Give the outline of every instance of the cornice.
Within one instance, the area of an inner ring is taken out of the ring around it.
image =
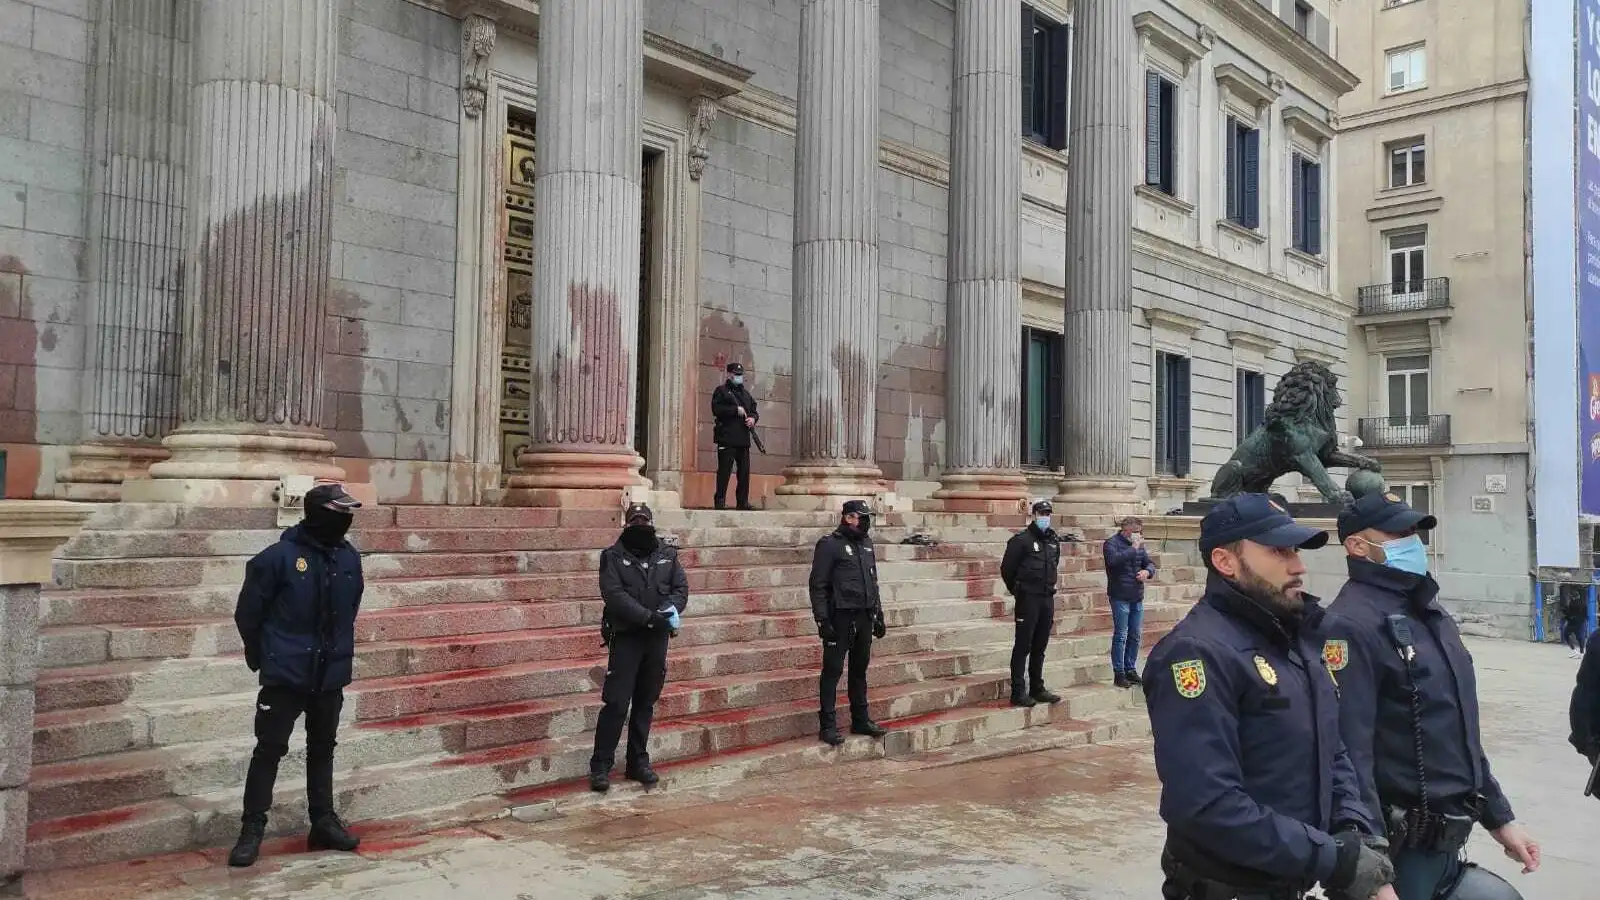
[[[1355,74],[1308,41],[1256,0],[1208,0],[1209,4],[1224,13],[1229,18],[1268,43],[1293,64],[1339,95],[1347,94],[1360,84],[1360,80]]]

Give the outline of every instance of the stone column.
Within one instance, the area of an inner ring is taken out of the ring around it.
[[[1019,273],[1021,162],[1020,58],[1017,48],[1021,5],[990,0],[958,0],[956,12],[949,210],[949,282],[947,300],[947,464],[940,489],[932,495],[949,511],[1015,511],[1026,497],[1026,481],[1019,469],[1021,299]]]
[[[51,553],[75,534],[94,509],[91,505],[49,501],[16,501],[0,501],[0,896],[21,896],[20,884],[25,858],[28,818],[28,785],[31,769],[39,630],[39,585],[52,580]]]
[[[542,5],[538,65],[539,101],[535,183],[530,450],[518,459],[523,471],[509,479],[511,502],[570,505],[586,495],[608,505],[619,490],[643,484],[638,472],[643,461],[634,449],[636,349],[640,296],[642,106],[643,92],[643,0],[548,0]]]
[[[190,145],[179,429],[164,440],[172,459],[150,466],[151,483],[124,485],[124,499],[222,503],[269,503],[281,475],[342,479],[345,474],[331,461],[335,445],[320,434],[336,113],[334,69],[338,51],[338,5],[324,0],[198,0],[189,122]]]
[[[872,496],[882,491],[882,473],[875,463],[878,310],[877,175],[879,155],[879,3],[875,0],[802,0],[797,108],[793,290],[793,442],[795,463],[785,470],[785,483],[777,488],[778,504],[792,508],[827,507],[842,497]]]
[[[1123,0],[1079,0],[1074,9],[1073,75],[1070,102],[1065,325],[1065,475],[1057,498],[1060,512],[1070,515],[1112,515],[1132,512],[1137,505],[1135,484],[1130,476],[1131,382],[1132,238],[1137,126],[1138,48],[1130,12]]]

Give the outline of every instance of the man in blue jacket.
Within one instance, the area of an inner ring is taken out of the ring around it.
[[[1337,900],[1392,900],[1392,868],[1383,853],[1378,823],[1362,803],[1352,767],[1339,737],[1338,700],[1334,681],[1323,662],[1322,610],[1302,588],[1306,568],[1298,552],[1326,545],[1327,533],[1297,524],[1282,507],[1263,494],[1241,494],[1218,502],[1202,520],[1199,547],[1208,572],[1204,597],[1150,653],[1143,685],[1153,732],[1155,763],[1161,783],[1160,813],[1168,828],[1163,856],[1164,900],[1208,900],[1219,897],[1282,900],[1304,897],[1315,882]]]
[[[1113,633],[1111,647],[1111,661],[1117,687],[1127,687],[1141,683],[1137,671],[1137,660],[1140,644],[1145,584],[1155,577],[1156,568],[1144,546],[1141,519],[1130,516],[1119,522],[1119,531],[1103,543],[1103,552],[1107,581],[1107,592],[1113,616]]]
[[[298,718],[305,715],[309,849],[353,851],[359,844],[334,811],[333,758],[345,687],[352,681],[355,635],[354,626],[364,587],[360,556],[345,537],[361,504],[338,484],[321,484],[305,493],[303,521],[283,532],[280,539],[248,562],[235,616],[248,668],[260,675],[254,725],[256,742],[245,785],[241,831],[228,863],[236,868],[253,865],[259,854],[279,766]]]
[[[1428,572],[1428,555],[1419,533],[1436,527],[1435,517],[1413,509],[1396,494],[1375,491],[1359,498],[1338,516],[1338,530],[1347,558],[1348,580],[1330,607],[1324,658],[1342,687],[1341,726],[1365,804],[1384,820],[1396,873],[1395,888],[1400,900],[1429,900],[1449,893],[1464,876],[1479,881],[1499,879],[1480,870],[1462,868],[1461,853],[1475,824],[1481,824],[1528,873],[1539,867],[1540,849],[1514,821],[1513,810],[1491,771],[1480,738],[1480,715],[1473,662],[1454,620],[1438,603],[1439,585]]]

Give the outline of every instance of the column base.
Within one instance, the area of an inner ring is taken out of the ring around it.
[[[89,442],[71,449],[69,467],[57,473],[54,492],[57,499],[84,502],[115,502],[121,499],[123,482],[147,477],[149,466],[168,459],[170,454],[165,448],[153,443],[126,441]]]
[[[872,464],[852,465],[804,464],[787,467],[783,472],[785,483],[776,488],[766,504],[768,508],[802,511],[830,510],[837,511],[845,501],[855,499],[876,501],[886,490],[881,470]]]
[[[630,450],[625,452],[594,453],[563,451],[547,451],[523,453],[518,458],[519,471],[511,475],[506,482],[507,488],[513,490],[602,490],[619,491],[646,483],[639,473],[645,460]]]
[[[130,479],[122,485],[123,502],[173,502],[211,506],[242,506],[277,505],[276,494],[281,478],[302,474],[319,481],[344,481],[347,473],[331,461],[336,445],[315,432],[292,430],[261,430],[185,429],[168,436],[163,442],[172,458],[149,466],[149,479]]]
[[[1137,482],[1131,478],[1111,476],[1068,476],[1060,482],[1057,494],[1054,499],[1054,515],[1082,517],[1118,518],[1141,513],[1143,505],[1137,494]]]
[[[1028,509],[1027,480],[1019,471],[981,470],[949,470],[941,474],[941,486],[931,494],[931,500],[917,505],[932,511],[1001,514],[1026,513]]]

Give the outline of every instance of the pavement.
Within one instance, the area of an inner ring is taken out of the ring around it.
[[[1157,862],[1164,829],[1156,812],[1159,793],[1148,740],[1011,753],[978,744],[904,761],[876,760],[710,788],[631,795],[579,806],[554,819],[526,824],[508,817],[427,834],[371,833],[358,855],[305,854],[280,841],[252,871],[228,870],[221,850],[28,878],[27,896],[57,900],[227,898],[231,900],[429,900],[470,897],[486,900],[589,900],[593,898],[788,900],[933,900],[1152,900],[1160,895]],[[1581,796],[1587,765],[1566,743],[1566,707],[1578,663],[1555,645],[1471,639],[1479,675],[1487,752],[1523,823],[1544,848],[1541,871],[1524,877],[1480,829],[1468,851],[1472,858],[1510,878],[1528,900],[1580,900],[1600,896],[1595,838],[1600,835],[1600,802]]]

